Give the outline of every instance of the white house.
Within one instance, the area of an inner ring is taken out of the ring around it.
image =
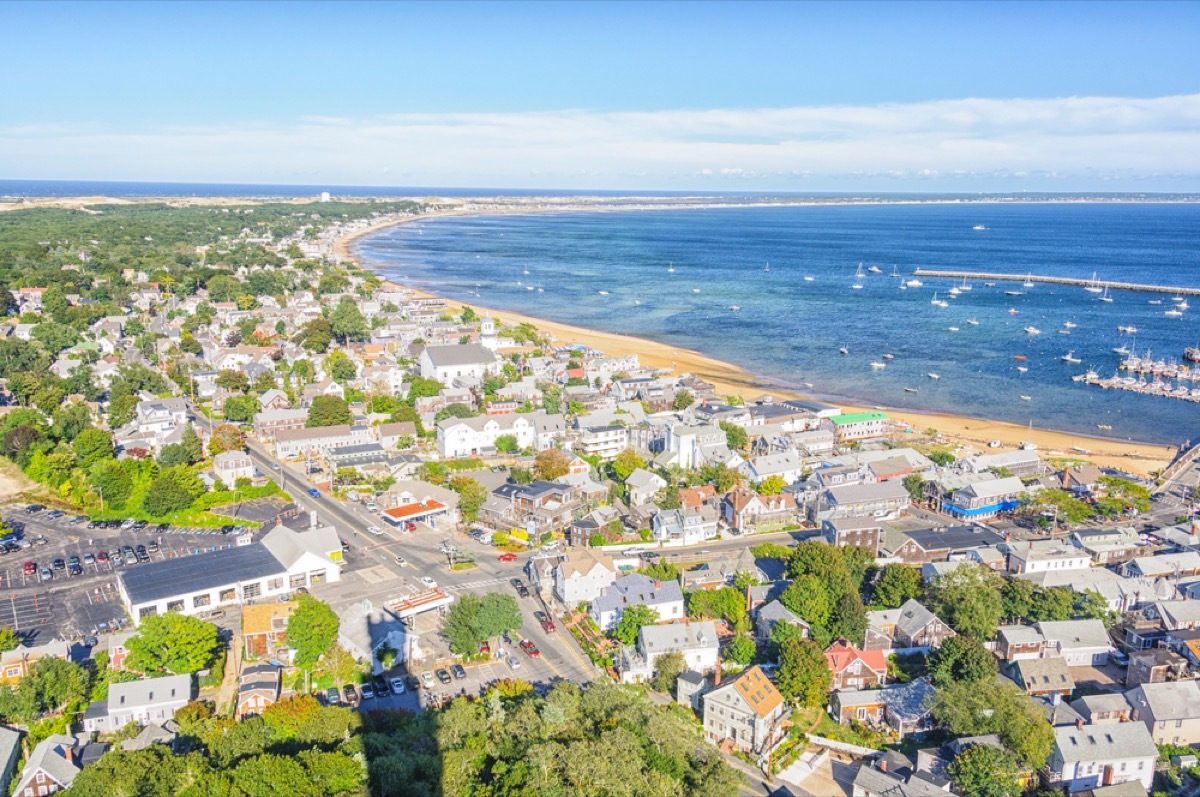
[[[1007,543],[1008,563],[1008,572],[1016,574],[1043,572],[1053,570],[1068,570],[1091,568],[1092,562],[1090,554],[1080,548],[1059,540],[1035,540],[1024,542]]]
[[[698,461],[703,460],[702,452],[704,448],[727,444],[727,435],[718,425],[690,426],[677,425],[668,428],[665,443],[665,449],[678,455],[676,464],[685,469],[698,466]]]
[[[418,361],[422,377],[436,380],[446,385],[452,384],[454,380],[460,378],[470,381],[481,381],[486,374],[499,371],[501,364],[496,354],[488,348],[480,344],[427,346],[421,354]]]
[[[555,579],[554,594],[566,607],[573,608],[582,602],[590,602],[599,597],[604,589],[616,580],[616,568],[612,560],[603,552],[588,548],[572,550],[563,561],[559,563],[555,569]]]
[[[758,666],[753,666],[732,680],[718,684],[703,696],[703,724],[706,737],[719,745],[728,739],[737,750],[760,753],[770,749],[782,739],[786,732],[783,723],[792,710],[778,691]]]
[[[467,418],[447,418],[437,423],[437,440],[439,455],[444,458],[465,457],[493,451],[497,438],[508,434],[515,437],[519,448],[539,448],[539,424],[548,417],[543,412],[530,413],[515,413]]]
[[[1099,725],[1065,726],[1055,728],[1055,742],[1049,765],[1051,780],[1064,784],[1071,793],[1137,780],[1147,789],[1151,788],[1158,751],[1145,725],[1137,721]]]
[[[1102,621],[1098,620],[1072,620],[1070,621],[1042,621],[1034,626],[1046,640],[1047,655],[1058,655],[1065,659],[1069,666],[1085,666],[1102,665],[1106,663],[1113,646]]]
[[[1133,709],[1133,719],[1143,722],[1156,744],[1190,745],[1200,742],[1200,687],[1195,680],[1188,679],[1176,681],[1141,684],[1125,693],[1126,700]]]
[[[627,503],[631,506],[638,506],[653,499],[659,490],[667,486],[667,482],[656,474],[639,467],[631,473],[625,482]]]
[[[673,510],[661,510],[652,517],[651,528],[654,540],[680,543],[684,545],[695,545],[710,539],[714,539],[720,534],[716,516],[708,516],[695,509],[684,508]]]
[[[173,718],[176,711],[192,699],[192,678],[189,673],[109,685],[107,700],[91,702],[82,719],[84,732],[114,732],[131,722],[144,726],[150,723],[161,724]]]
[[[769,454],[748,459],[739,468],[752,483],[760,483],[772,476],[779,476],[783,478],[786,484],[791,485],[800,480],[804,471],[804,463],[792,450],[781,453]]]
[[[648,680],[653,677],[655,664],[659,657],[676,651],[684,655],[685,669],[701,673],[709,673],[716,669],[719,652],[719,642],[714,623],[709,621],[691,623],[677,622],[665,624],[643,626],[639,631],[636,646],[623,647],[619,657],[618,666],[623,684]]]
[[[617,579],[604,589],[600,595],[592,601],[591,616],[603,631],[609,631],[618,624],[625,608],[641,605],[653,609],[661,622],[684,618],[684,599],[678,580],[662,581],[637,573]]]
[[[249,455],[243,451],[227,451],[217,455],[213,461],[213,467],[214,475],[227,486],[232,488],[237,480],[241,478],[249,479],[255,477],[256,469]]]

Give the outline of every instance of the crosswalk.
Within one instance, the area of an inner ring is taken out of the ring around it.
[[[481,580],[454,585],[447,585],[457,589],[472,589],[490,586],[495,586],[508,583],[508,579],[502,578],[489,579]]]

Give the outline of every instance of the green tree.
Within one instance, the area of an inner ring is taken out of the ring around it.
[[[229,391],[244,393],[248,390],[250,385],[249,380],[246,374],[240,371],[228,369],[223,369],[219,373],[215,381],[216,385]]]
[[[779,495],[787,485],[786,481],[781,475],[772,475],[763,480],[757,489],[760,494],[770,496]]]
[[[823,646],[831,641],[829,626],[832,610],[827,589],[822,581],[815,576],[806,574],[796,577],[793,581],[781,594],[779,600],[784,606],[809,624],[814,639]]]
[[[749,451],[749,436],[746,429],[730,422],[720,421],[719,428],[725,432],[727,444],[730,449],[736,451]]]
[[[343,349],[335,349],[328,354],[322,364],[325,372],[332,379],[343,384],[357,378],[357,367],[353,361]]]
[[[695,399],[693,394],[686,390],[680,389],[675,394],[672,406],[674,410],[679,411],[683,410],[689,407],[694,403]]]
[[[199,462],[204,459],[204,453],[202,443],[192,424],[189,423],[185,426],[180,439],[180,444],[187,450],[189,458],[189,463],[193,464]]]
[[[678,488],[671,485],[667,485],[659,490],[655,495],[654,502],[660,509],[667,510],[680,509],[682,506],[682,501],[680,497]]]
[[[248,395],[239,395],[226,398],[222,415],[227,421],[246,422],[252,419],[259,410],[258,398]]]
[[[490,494],[485,487],[473,478],[465,476],[459,476],[450,479],[447,486],[459,494],[459,509],[464,519],[468,521],[473,521],[477,518],[479,510],[486,501]]]
[[[10,626],[0,626],[0,652],[6,652],[15,649],[21,642],[20,638]]]
[[[442,633],[449,642],[452,652],[461,655],[476,653],[481,643],[507,632],[519,629],[522,623],[520,611],[515,598],[509,594],[490,593],[480,596],[465,592],[451,607],[447,614]]]
[[[863,645],[867,623],[867,619],[865,607],[858,592],[852,591],[843,594],[833,605],[829,625],[829,632],[832,638],[845,638],[859,646]]]
[[[518,451],[520,447],[516,436],[511,434],[505,434],[496,438],[495,443],[495,447],[499,453],[512,453]]]
[[[805,640],[805,632],[803,628],[788,622],[777,622],[772,626],[770,635],[771,655],[775,662],[779,659],[783,645],[792,640]]]
[[[208,667],[213,663],[221,647],[221,643],[216,626],[192,617],[170,612],[144,619],[138,628],[138,632],[126,642],[126,647],[129,653],[125,663],[130,669],[148,674],[166,672],[177,674],[193,673]]]
[[[335,395],[321,395],[314,398],[309,408],[306,424],[306,428],[323,427],[348,424],[352,423],[352,416],[347,401]]]
[[[625,482],[634,471],[645,467],[646,463],[644,459],[638,455],[634,449],[630,448],[626,448],[619,453],[614,459],[611,465],[612,470],[618,481]]]
[[[967,565],[956,569],[939,578],[933,587],[933,606],[936,613],[958,632],[985,642],[993,638],[1002,615],[1003,607],[1001,593],[1002,578],[991,570],[980,565]]]
[[[157,461],[162,467],[173,467],[179,465],[188,465],[191,461],[190,454],[187,448],[180,443],[165,445],[160,452]]]
[[[366,319],[356,306],[353,300],[344,296],[337,306],[330,314],[330,321],[333,333],[337,339],[344,343],[348,341],[359,341],[366,340],[369,334],[370,327]]]
[[[909,565],[898,563],[889,563],[883,567],[872,591],[872,603],[887,608],[897,608],[910,599],[920,599],[924,592],[924,583],[920,571]]]
[[[567,455],[561,450],[554,448],[549,448],[538,453],[535,458],[533,470],[537,477],[550,482],[567,475],[570,461]]]
[[[55,354],[74,345],[79,339],[78,332],[72,327],[52,321],[46,321],[34,327],[31,332],[33,339],[39,341],[51,354]]]
[[[1023,793],[1020,764],[1010,751],[983,744],[974,744],[961,751],[947,767],[947,773],[963,793],[975,797],[1018,797]]]
[[[924,500],[925,494],[925,479],[918,473],[913,473],[904,477],[903,484],[910,497],[913,502],[920,502]]]
[[[1104,621],[1107,626],[1114,622],[1116,614],[1109,606],[1107,599],[1099,592],[1095,590],[1089,590],[1079,594],[1075,607],[1076,615],[1081,619],[1098,619]]]
[[[112,459],[114,455],[113,439],[111,433],[99,429],[91,428],[82,431],[73,441],[72,447],[78,459],[79,466],[86,469],[91,467],[96,463]]]
[[[809,640],[789,639],[782,643],[779,650],[779,667],[777,673],[777,685],[782,697],[802,707],[820,707],[824,705],[832,684],[832,675],[822,649],[817,643]]]
[[[132,492],[133,486],[133,480],[121,463],[114,460],[107,460],[93,466],[89,474],[89,482],[92,488],[101,498],[108,509],[123,509]]]
[[[145,511],[152,516],[161,517],[187,508],[192,504],[194,497],[177,480],[160,477],[153,481],[143,498],[142,504]]]
[[[620,618],[612,632],[614,637],[623,644],[628,645],[634,644],[640,630],[643,626],[657,623],[660,618],[657,611],[650,607],[640,604],[635,604],[625,608],[622,612]]]
[[[658,657],[655,661],[655,671],[652,681],[652,685],[655,690],[669,694],[674,694],[677,680],[680,674],[687,669],[683,654],[677,650]]]
[[[1036,585],[1027,579],[1015,578],[1004,578],[1000,586],[1002,611],[1002,617],[1012,619],[1024,619],[1030,616]]]
[[[321,317],[307,323],[293,339],[294,342],[299,344],[308,351],[314,353],[322,353],[327,350],[333,339],[333,330],[330,322]]]
[[[1073,619],[1077,594],[1070,587],[1042,587],[1035,590],[1031,605],[1029,618],[1035,622],[1048,621],[1061,621]]]
[[[229,424],[221,424],[213,429],[208,446],[210,455],[214,456],[229,451],[241,451],[245,449],[245,435],[236,427]]]
[[[724,657],[728,660],[744,666],[750,665],[757,653],[757,648],[754,641],[747,632],[738,631],[724,651]]]
[[[835,601],[853,588],[850,572],[841,549],[833,547],[823,542],[814,540],[804,540],[794,549],[788,562],[788,574],[794,578],[803,575],[813,575],[819,578],[825,586],[831,601]]]
[[[934,685],[940,687],[953,682],[964,682],[971,683],[995,676],[997,668],[995,657],[979,641],[966,636],[953,636],[946,640],[940,648],[932,652],[928,658],[928,671],[932,678]]]
[[[972,736],[997,733],[1006,747],[1011,750],[1024,765],[1032,769],[1038,769],[1044,765],[1051,752],[1054,741],[1054,732],[1039,706],[1029,701],[1026,695],[1009,682],[986,678],[976,682],[955,681],[937,689],[931,712],[952,736]]]
[[[306,594],[300,594],[298,598],[298,605],[288,620],[286,635],[289,646],[296,651],[294,662],[297,667],[310,671],[322,655],[333,646],[336,640],[340,625],[338,617],[326,603]]]
[[[953,463],[956,458],[952,453],[944,450],[933,450],[928,456],[931,461],[940,466],[945,466]]]
[[[407,399],[411,402],[418,398],[429,397],[435,397],[442,391],[443,385],[435,379],[414,376],[409,384]]]

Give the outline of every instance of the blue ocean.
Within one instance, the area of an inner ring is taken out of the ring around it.
[[[689,348],[744,367],[769,385],[875,405],[961,414],[1107,437],[1175,444],[1200,434],[1200,404],[1089,386],[1070,379],[1090,368],[1105,377],[1113,375],[1121,358],[1118,346],[1180,362],[1186,347],[1200,345],[1200,298],[1178,318],[1163,314],[1173,305],[1169,295],[1114,291],[1108,303],[1079,287],[972,281],[925,278],[909,286],[915,268],[1061,276],[1200,288],[1200,204],[1095,202],[1059,203],[960,203],[940,204],[851,204],[561,213],[433,218],[376,233],[355,244],[365,266],[390,278],[455,299],[595,329],[633,335]]]

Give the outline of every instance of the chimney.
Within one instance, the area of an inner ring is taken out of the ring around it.
[[[751,590],[751,586],[747,584],[746,591],[746,608],[748,615],[753,609],[753,600]]]
[[[654,583],[654,586],[655,590],[660,590],[662,586],[661,581],[657,579],[656,579]]]
[[[1082,719],[1078,719],[1076,722],[1076,727],[1078,730],[1082,730],[1084,726],[1084,723]]]
[[[715,687],[720,685],[722,677],[722,663],[719,655],[718,658],[715,669],[713,683]]]
[[[886,773],[888,763],[886,757],[881,757],[878,761],[878,767],[879,771]]]

